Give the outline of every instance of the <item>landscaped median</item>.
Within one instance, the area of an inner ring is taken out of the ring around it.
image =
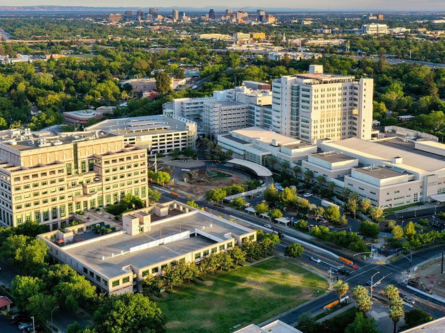
[[[170,295],[155,301],[167,318],[167,329],[168,333],[207,332],[228,332],[233,331],[235,326],[240,328],[251,323],[260,323],[316,297],[327,290],[328,284],[326,280],[306,270],[277,258],[273,257],[249,266],[242,267],[230,272],[225,271],[203,277],[204,281],[184,285],[182,288],[171,291]]]

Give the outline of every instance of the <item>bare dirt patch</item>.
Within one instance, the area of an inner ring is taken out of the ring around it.
[[[411,278],[421,283],[426,289],[431,290],[433,294],[441,297],[445,297],[445,273],[443,276],[441,273],[441,259],[436,259],[420,267],[412,274]]]

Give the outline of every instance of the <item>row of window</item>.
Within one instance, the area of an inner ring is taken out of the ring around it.
[[[14,181],[16,182],[20,182],[22,180],[30,180],[31,178],[34,179],[41,177],[45,177],[57,175],[55,170],[53,170],[49,172],[36,173],[29,175],[25,175],[21,177],[14,177]],[[56,171],[58,174],[62,174],[64,173],[64,169],[60,169]]]

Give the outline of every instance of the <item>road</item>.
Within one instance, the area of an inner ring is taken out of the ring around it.
[[[374,283],[382,278],[381,284],[374,288],[374,295],[381,293],[387,285],[392,284],[399,288],[400,292],[410,296],[415,296],[424,301],[418,302],[413,307],[422,309],[431,314],[435,319],[445,315],[445,309],[441,310],[430,307],[429,304],[437,304],[439,308],[445,304],[421,293],[414,292],[400,283],[406,278],[405,271],[410,269],[414,266],[437,255],[442,251],[443,247],[430,248],[414,254],[412,258],[412,263],[407,259],[402,257],[391,264],[379,265],[369,260],[365,261],[358,257],[351,257],[335,249],[332,249],[326,246],[318,246],[321,250],[305,248],[304,263],[311,266],[315,269],[321,271],[329,277],[327,272],[329,268],[341,266],[344,262],[333,256],[325,253],[324,251],[328,251],[351,260],[358,265],[358,269],[354,271],[351,276],[338,276],[349,283],[351,289],[358,285],[366,286],[371,277],[375,274]],[[300,315],[306,312],[316,312],[322,310],[324,306],[338,299],[337,295],[333,291],[315,301],[303,306],[279,318],[288,324],[293,325],[297,322]],[[236,222],[251,228],[256,228],[266,230],[264,227],[264,221],[253,216],[249,216],[231,209],[210,205],[205,201],[197,201],[197,204],[203,207],[210,207],[210,213],[228,215],[238,218]],[[291,228],[278,225],[273,226],[285,235],[281,243],[276,249],[279,252],[284,252],[285,247],[293,242],[291,239],[296,239],[310,243],[310,236],[299,232]],[[163,201],[175,200],[186,202],[188,198],[175,197],[163,192]],[[311,256],[321,259],[320,264],[310,260]],[[406,306],[406,311],[412,310],[413,308]],[[374,298],[374,304],[378,303]],[[336,276],[331,277],[336,280]]]

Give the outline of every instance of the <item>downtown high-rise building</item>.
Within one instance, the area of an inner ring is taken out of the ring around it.
[[[215,9],[210,9],[209,12],[209,19],[214,19],[216,18],[216,14],[214,10]]]
[[[174,8],[172,11],[172,20],[176,22],[177,21],[179,20],[179,11],[175,10]]]
[[[323,65],[311,65],[308,74],[299,74],[291,76],[284,76],[273,81],[272,90],[273,94],[272,113],[272,125],[270,129],[280,134],[297,138],[310,143],[315,143],[320,139],[329,138],[336,141],[354,137],[366,140],[371,140],[373,115],[373,79],[363,78],[357,81],[354,76],[347,76],[328,74],[323,74]]]

